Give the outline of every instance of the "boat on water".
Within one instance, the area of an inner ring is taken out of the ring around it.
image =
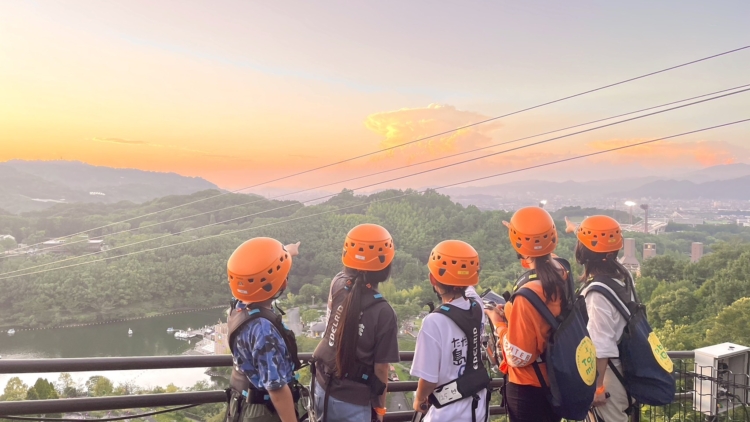
[[[176,331],[174,334],[175,338],[181,339],[185,339],[189,338],[188,333],[184,331]]]
[[[128,335],[131,336],[133,335],[133,333],[132,329],[129,329],[128,331]]]
[[[170,327],[167,329],[168,330],[166,331],[170,333],[175,331],[176,330],[172,327]]]
[[[9,329],[7,333],[9,335],[14,335],[16,331],[14,330],[16,329]]]

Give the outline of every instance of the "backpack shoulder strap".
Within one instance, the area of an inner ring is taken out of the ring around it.
[[[631,314],[627,306],[619,297],[613,289],[605,283],[600,281],[594,281],[589,284],[584,293],[586,296],[590,292],[594,291],[603,295],[618,311],[627,321],[630,318]]]
[[[462,309],[450,304],[443,304],[436,308],[433,312],[443,314],[453,321],[465,335],[468,343],[467,352],[467,362],[466,371],[478,370],[484,368],[479,355],[479,332],[481,328],[483,313],[483,308],[473,299],[469,298],[470,306],[468,310]],[[478,369],[469,364],[475,361],[475,358],[478,363]]]
[[[536,310],[550,326],[555,331],[559,326],[559,322],[539,296],[532,290],[528,288],[520,288],[510,297],[512,302],[515,296],[519,296],[523,297],[532,304],[532,305]]]
[[[299,370],[302,366],[298,356],[298,348],[294,334],[283,322],[281,316],[277,314],[270,309],[264,308],[248,308],[246,313],[248,316],[244,323],[260,318],[268,320],[274,327],[282,338],[291,356],[295,371]]]
[[[369,288],[361,293],[361,312],[363,312],[367,309],[379,303],[383,302],[387,302],[383,295],[374,291]]]

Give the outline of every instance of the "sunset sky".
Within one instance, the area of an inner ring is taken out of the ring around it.
[[[202,177],[224,188],[234,189],[394,145],[719,52],[750,45],[750,1],[556,1],[366,2],[134,1],[32,1],[0,0],[0,160],[77,160],[96,165],[169,172]],[[309,187],[450,154],[744,84],[750,84],[750,49],[734,54],[461,131],[429,141],[270,185],[279,188]],[[719,100],[390,184],[398,188],[436,186],[578,154],[750,117],[750,92]],[[750,161],[750,122],[566,166],[553,167],[484,182],[499,183],[522,179],[589,179],[638,175],[669,175],[716,164]],[[424,166],[332,187],[355,187],[430,167]]]

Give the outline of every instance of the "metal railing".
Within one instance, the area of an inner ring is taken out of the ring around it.
[[[0,415],[33,415],[160,407],[201,404],[222,403],[226,402],[226,393],[222,390],[104,397],[93,397],[28,401],[0,402]],[[220,367],[232,366],[231,355],[211,355],[209,356],[178,356],[54,359],[0,360],[0,374],[46,373],[55,372],[78,372]],[[704,420],[699,410],[693,410],[691,400],[694,394],[691,376],[695,375],[685,361],[694,358],[694,352],[669,352],[670,357],[677,362],[675,374],[680,388],[673,404],[656,408],[646,408],[634,416],[634,420],[695,422]],[[412,392],[416,390],[417,381],[393,381],[388,384],[388,392]],[[411,421],[413,413],[408,408],[403,411],[389,412],[384,419],[389,422],[402,421]],[[491,415],[504,415],[504,409],[496,404],[490,407]],[[401,361],[412,361],[414,352],[400,352]],[[499,387],[502,383],[502,378],[494,378],[491,387]],[[300,353],[300,359],[304,361],[311,358],[311,353]],[[750,418],[733,419],[728,420],[750,422]],[[738,418],[743,414],[735,412]]]

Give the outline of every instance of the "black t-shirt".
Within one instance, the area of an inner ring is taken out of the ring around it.
[[[330,388],[327,384],[328,378],[326,374],[335,372],[335,355],[336,347],[330,324],[335,324],[337,311],[343,304],[346,294],[336,294],[343,289],[349,277],[342,272],[336,275],[331,284],[328,303],[326,331],[323,338],[313,354],[318,361],[317,382],[329,392],[330,396],[342,401],[358,405],[378,405],[371,402],[369,386],[352,380],[332,378]],[[371,366],[377,363],[394,363],[399,361],[398,338],[398,327],[396,315],[391,306],[385,301],[381,301],[364,310],[360,319],[359,338],[350,341],[357,341],[357,359],[362,364]]]

